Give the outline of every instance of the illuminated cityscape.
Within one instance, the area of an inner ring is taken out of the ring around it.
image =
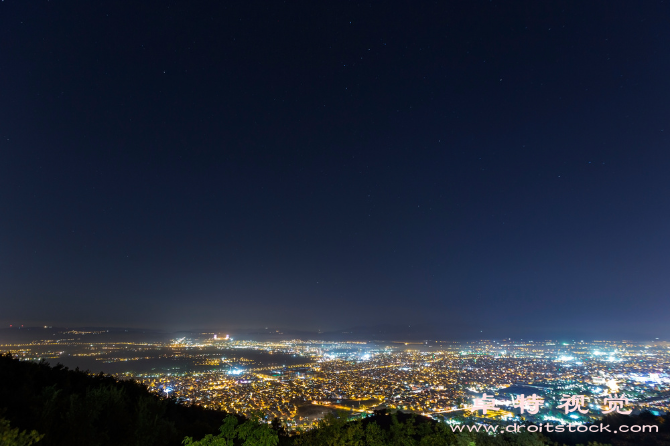
[[[605,399],[617,394],[627,397],[625,409],[637,413],[645,409],[661,415],[670,409],[670,343],[657,341],[649,342],[573,341],[569,342],[512,340],[465,342],[334,342],[290,340],[265,342],[238,340],[220,334],[203,334],[194,338],[182,337],[159,343],[139,342],[103,343],[78,341],[76,336],[95,336],[94,332],[69,332],[62,332],[63,338],[0,346],[1,351],[12,351],[25,360],[46,360],[52,362],[93,359],[103,371],[111,365],[126,367],[127,371],[114,373],[118,379],[135,379],[156,393],[188,405],[197,405],[249,416],[259,412],[269,418],[278,417],[293,429],[311,427],[328,412],[344,410],[356,417],[382,409],[412,412],[451,422],[461,422],[469,419],[520,420],[586,423],[600,419],[607,407]],[[536,395],[543,400],[538,413],[521,413],[514,403],[521,395]],[[566,395],[585,395],[585,410],[568,413],[558,406]],[[485,414],[473,405],[482,395],[491,395],[496,407]],[[162,360],[166,366],[154,371],[134,371],[155,360]]]

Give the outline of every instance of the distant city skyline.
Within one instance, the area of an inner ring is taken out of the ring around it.
[[[413,343],[436,342],[477,342],[481,341],[528,342],[564,342],[569,343],[610,341],[615,342],[625,341],[670,343],[670,337],[635,335],[624,336],[621,332],[610,336],[600,335],[575,336],[566,332],[548,336],[544,333],[540,334],[525,331],[517,336],[486,334],[482,331],[476,335],[471,332],[465,333],[460,336],[442,335],[434,328],[424,326],[411,330],[396,326],[381,326],[359,327],[345,329],[309,331],[278,327],[193,327],[174,330],[167,330],[144,327],[112,327],[76,326],[65,327],[51,326],[11,326],[0,329],[0,340],[9,340],[30,339],[41,334],[52,337],[63,333],[70,333],[84,335],[100,335],[104,338],[117,339],[119,335],[125,337],[150,336],[165,339],[177,336],[204,336],[222,340],[228,339],[257,341],[266,340],[284,340],[301,339],[320,340],[326,342],[408,342]]]

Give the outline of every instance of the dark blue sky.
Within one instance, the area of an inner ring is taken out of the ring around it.
[[[423,326],[440,337],[573,337],[590,338],[669,337],[670,291],[670,26],[670,4],[661,1],[519,2],[195,2],[26,2],[6,0],[0,8],[0,324],[145,327],[166,329],[275,327],[300,330],[337,330],[382,324]]]

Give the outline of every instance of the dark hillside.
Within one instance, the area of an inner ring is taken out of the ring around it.
[[[77,370],[70,370],[60,365],[52,367],[46,362],[38,363],[20,361],[4,354],[0,359],[0,417],[8,420],[12,426],[24,430],[36,430],[45,437],[38,443],[42,446],[79,445],[85,446],[150,445],[180,445],[185,435],[199,438],[209,433],[216,432],[226,414],[220,411],[208,410],[196,406],[188,407],[150,393],[146,388],[132,381],[119,381],[109,376],[93,375]]]

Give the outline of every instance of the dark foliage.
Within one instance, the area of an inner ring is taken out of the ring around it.
[[[185,436],[199,438],[217,431],[226,414],[221,411],[207,410],[196,406],[188,407],[150,393],[145,387],[132,381],[119,381],[109,376],[89,374],[79,370],[71,370],[61,365],[51,366],[45,362],[39,363],[20,361],[8,354],[0,356],[0,416],[8,420],[12,426],[24,430],[35,430],[44,436],[39,446],[98,446],[139,445],[143,446],[180,445]]]

